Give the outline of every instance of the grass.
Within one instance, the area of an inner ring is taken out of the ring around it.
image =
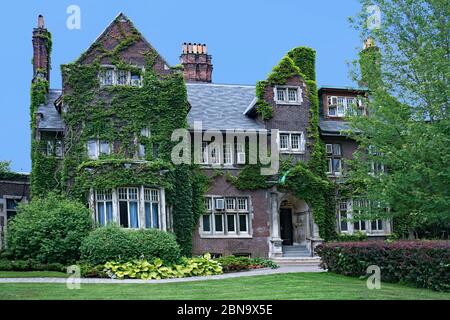
[[[44,278],[48,277],[57,278],[65,278],[68,276],[66,273],[54,271],[31,271],[27,272],[15,271],[0,271],[0,278]]]
[[[430,299],[450,299],[450,293],[440,293],[425,289],[412,288],[397,284],[382,284],[381,290],[368,290],[364,280],[328,273],[293,273],[285,274],[235,278],[231,279],[214,280],[178,283],[152,284],[81,284],[81,290],[68,290],[64,284],[32,284],[0,283],[0,300],[11,299],[108,299],[200,299],[217,300],[244,299],[307,299],[311,300],[328,299],[384,300],[395,299],[407,299],[411,300]]]

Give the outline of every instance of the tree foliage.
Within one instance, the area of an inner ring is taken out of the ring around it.
[[[368,88],[369,96],[366,101],[369,117],[351,116],[351,136],[360,143],[361,148],[355,155],[355,159],[351,164],[350,180],[354,184],[353,193],[361,193],[364,189],[368,198],[381,206],[372,206],[367,215],[371,218],[384,216],[394,219],[394,229],[403,234],[412,233],[422,230],[424,236],[437,236],[450,227],[450,120],[448,111],[449,93],[448,81],[450,72],[449,23],[449,0],[360,0],[364,9],[353,22],[355,27],[360,31],[362,38],[373,37],[377,46],[362,50],[359,61],[361,71],[354,77]],[[382,23],[380,28],[371,30],[366,22],[368,17],[366,9],[370,5],[377,5],[382,11]],[[371,173],[372,162],[384,165],[387,173],[377,174]],[[425,231],[432,228],[437,233],[429,235]],[[389,206],[390,210],[378,210]]]

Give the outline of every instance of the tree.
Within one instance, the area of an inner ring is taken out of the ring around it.
[[[10,162],[8,161],[0,161],[0,174],[5,173],[11,172],[10,171]]]
[[[352,188],[353,193],[365,193],[373,205],[365,212],[366,218],[393,218],[396,233],[424,236],[441,236],[443,230],[450,230],[450,123],[448,110],[449,96],[450,54],[449,41],[449,0],[360,0],[364,10],[352,22],[363,38],[373,37],[376,45],[367,48],[361,52],[359,62],[360,72],[354,77],[369,90],[369,95],[365,102],[368,109],[368,117],[350,116],[351,130],[350,135],[359,142],[361,147],[350,164],[349,180],[359,187]],[[381,27],[374,29],[367,22],[371,13],[367,8],[374,5],[381,10]],[[386,172],[372,173],[373,165],[379,169],[384,167]]]

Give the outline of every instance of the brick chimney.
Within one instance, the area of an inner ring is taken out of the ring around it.
[[[207,48],[206,44],[188,43],[183,43],[182,48],[182,53],[180,57],[181,64],[183,65],[184,71],[183,71],[185,82],[201,82],[210,83],[212,80],[212,74],[213,66],[211,62],[212,56],[207,54]]]
[[[37,78],[43,78],[49,81],[50,79],[50,54],[48,51],[49,49],[50,35],[45,27],[44,22],[44,18],[41,14],[38,17],[37,27],[33,29],[32,43],[33,47],[33,80]]]

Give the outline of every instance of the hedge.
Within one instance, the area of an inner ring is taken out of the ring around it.
[[[82,262],[97,265],[103,264],[109,261],[125,262],[137,259],[146,259],[150,261],[158,257],[168,264],[177,262],[180,256],[180,248],[176,241],[174,234],[155,229],[147,229],[133,230],[121,228],[114,225],[109,226],[98,228],[90,233],[84,240],[80,249]]]
[[[387,282],[395,283],[400,282],[418,287],[427,288],[438,291],[450,291],[450,241],[401,241],[389,243],[381,241],[371,241],[373,242],[328,243],[321,245],[316,248],[316,252],[322,258],[322,267],[331,272],[352,276],[365,276],[367,268],[371,265],[379,266],[381,270],[381,280]]]

